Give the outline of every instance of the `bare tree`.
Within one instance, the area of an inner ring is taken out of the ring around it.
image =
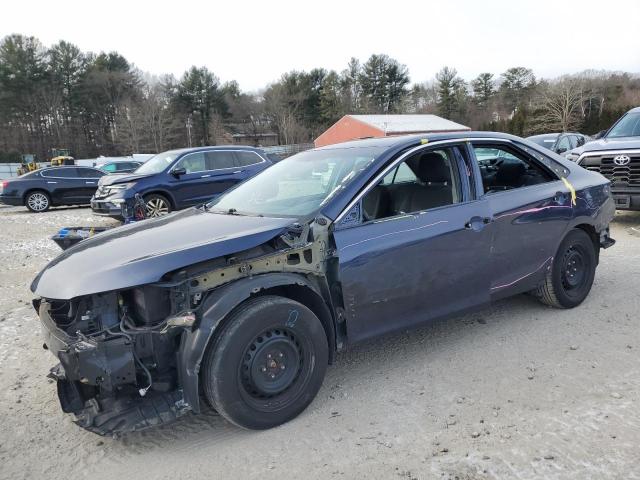
[[[546,86],[541,90],[538,104],[537,106],[540,112],[536,119],[537,126],[544,130],[553,131],[568,131],[577,129],[581,124],[583,120],[583,103],[589,99],[589,94],[585,90],[582,82],[573,78],[565,78]]]

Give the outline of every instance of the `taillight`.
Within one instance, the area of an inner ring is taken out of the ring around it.
[[[2,181],[2,188],[3,190],[7,188],[9,184],[9,181]]]

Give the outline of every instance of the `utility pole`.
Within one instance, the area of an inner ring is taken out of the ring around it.
[[[190,113],[187,118],[186,127],[187,131],[188,143],[188,147],[191,148],[192,146],[191,134],[192,124],[192,117]]]

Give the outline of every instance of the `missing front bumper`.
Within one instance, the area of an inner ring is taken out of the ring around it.
[[[74,423],[91,432],[105,436],[118,436],[128,433],[142,430],[171,422],[188,412],[191,408],[183,399],[182,390],[167,392],[149,391],[147,395],[142,397],[133,393],[128,395],[111,396],[101,399],[95,398],[85,399],[83,392],[83,385],[78,382],[67,379],[63,367],[59,364],[51,370],[49,377],[56,380],[58,397],[64,412],[73,414],[75,418]]]

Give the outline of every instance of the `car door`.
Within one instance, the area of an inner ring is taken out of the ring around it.
[[[238,183],[249,177],[250,167],[239,164],[238,155],[239,151],[229,150],[216,150],[207,152],[207,160],[211,169],[210,174],[210,180],[206,198],[202,201],[208,201],[220,195]]]
[[[53,203],[60,204],[77,204],[82,202],[82,193],[84,186],[84,179],[80,177],[76,167],[55,167],[46,170],[43,174],[46,180],[46,185],[50,192]]]
[[[492,219],[491,284],[492,300],[533,289],[544,276],[551,263],[560,239],[572,215],[571,197],[569,191],[560,178],[523,146],[507,141],[478,140],[472,142],[473,151],[480,164],[482,171],[484,198],[488,203]],[[486,159],[486,151],[500,151],[502,161],[489,166]]]
[[[559,154],[560,154],[564,153],[568,151],[572,148],[571,145],[570,136],[566,134],[561,134],[554,148],[554,151]]]
[[[90,200],[93,196],[98,186],[99,179],[106,174],[98,169],[86,167],[76,167],[79,175],[83,180],[83,184],[80,189],[78,197],[78,201],[81,203],[90,203]]]
[[[489,266],[491,226],[487,199],[476,199],[472,188],[473,172],[464,145],[420,147],[404,155],[377,176],[370,184],[338,218],[334,234],[338,260],[338,276],[341,284],[349,338],[355,341],[413,325],[487,303],[489,299]],[[434,159],[436,154],[445,158],[450,177],[444,179],[442,173],[416,175],[414,168]],[[430,188],[437,189],[436,202],[421,204],[412,200],[423,194],[429,195]],[[385,204],[392,206],[385,211]]]
[[[208,195],[210,187],[212,173],[207,161],[206,154],[203,150],[198,152],[188,153],[176,162],[170,173],[179,169],[184,169],[184,174],[178,176],[172,174],[170,179],[171,189],[180,208],[191,206],[204,202]]]

